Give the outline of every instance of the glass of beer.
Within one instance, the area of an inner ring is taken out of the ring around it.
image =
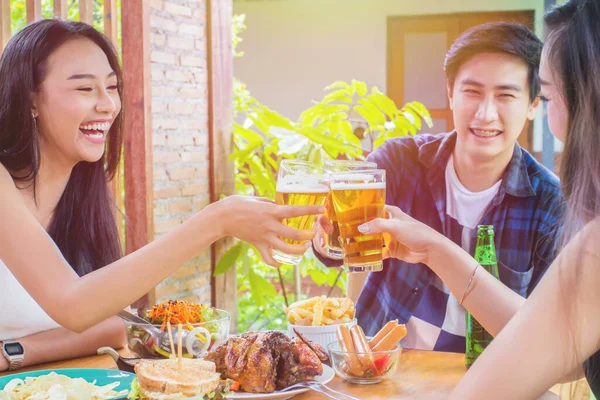
[[[358,227],[362,224],[383,216],[383,212],[386,196],[385,170],[366,170],[348,171],[331,174],[329,178],[331,196],[339,226],[342,249],[343,253],[344,267],[348,272],[369,272],[382,270],[382,253],[383,239],[381,234],[363,235],[358,231]]]
[[[324,179],[324,171],[322,166],[307,162],[298,160],[283,160],[280,165],[276,189],[276,203],[282,205],[304,206],[311,205],[323,205],[328,194],[329,190],[328,184]],[[306,216],[296,217],[284,219],[283,223],[294,228],[302,230],[313,228],[317,215],[308,215]],[[287,264],[298,265],[304,256],[286,254],[274,248],[272,252],[274,260],[283,264]],[[285,241],[290,244],[301,244],[307,241],[297,241],[284,238]]]
[[[340,239],[339,227],[330,192],[325,203],[326,209],[326,215],[331,224],[332,224],[333,230],[331,234],[326,234],[326,254],[332,259],[343,259],[343,254]],[[373,162],[345,160],[324,160],[325,174],[356,170],[377,169],[377,164]]]

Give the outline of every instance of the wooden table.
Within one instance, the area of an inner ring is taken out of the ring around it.
[[[413,350],[405,349],[402,354],[396,374],[390,379],[381,383],[372,385],[362,385],[350,384],[337,376],[327,385],[341,392],[349,394],[361,399],[445,399],[465,373],[464,354]],[[109,355],[100,355],[50,363],[21,369],[19,372],[44,369],[75,368],[103,368],[116,369],[116,364]],[[328,398],[316,392],[308,392],[294,397],[294,400],[326,399]],[[561,399],[568,399],[573,397],[563,397],[561,391],[561,384],[552,388],[552,392],[561,394]],[[550,392],[543,399],[558,399],[559,397]],[[123,355],[129,355],[128,350],[124,349],[119,352]],[[7,374],[0,372],[0,376]],[[586,399],[578,396],[577,399]]]
[[[27,367],[26,367],[14,372],[18,373],[30,371],[50,369],[77,368],[90,368],[111,369],[115,369],[117,368],[116,364],[109,355],[96,355],[92,356],[84,357],[62,361],[54,362]],[[10,375],[10,372],[0,372],[0,376]],[[125,351],[118,351],[124,356],[129,353]]]
[[[404,349],[401,355],[400,362],[396,374],[390,379],[378,384],[368,385],[351,384],[336,376],[328,386],[343,393],[350,394],[361,399],[445,399],[466,372],[464,354],[414,350]],[[325,396],[312,392],[293,397],[295,400],[318,399],[326,399]]]

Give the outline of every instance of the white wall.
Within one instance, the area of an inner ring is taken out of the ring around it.
[[[293,120],[314,100],[322,98],[324,87],[336,80],[361,80],[384,91],[386,87],[386,17],[404,15],[445,14],[460,12],[474,12],[520,10],[535,10],[536,33],[541,37],[544,0],[234,0],[234,14],[246,14],[247,29],[242,35],[243,41],[238,48],[247,55],[234,61],[234,73],[237,78],[246,83],[252,94],[263,103]],[[535,147],[541,148],[541,124],[536,122]]]

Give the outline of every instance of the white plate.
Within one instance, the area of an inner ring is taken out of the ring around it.
[[[227,396],[227,398],[232,399],[241,399],[263,400],[286,399],[290,398],[298,394],[303,393],[311,389],[308,388],[300,388],[298,389],[292,390],[284,392],[277,391],[270,393],[256,393],[236,392],[231,396]],[[328,366],[323,364],[323,374],[315,379],[315,381],[323,384],[327,384],[334,378],[335,374],[332,368]]]

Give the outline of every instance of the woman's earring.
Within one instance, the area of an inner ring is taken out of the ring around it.
[[[35,113],[32,110],[31,116],[32,114],[33,122],[32,126],[34,134],[37,134],[37,121]]]

